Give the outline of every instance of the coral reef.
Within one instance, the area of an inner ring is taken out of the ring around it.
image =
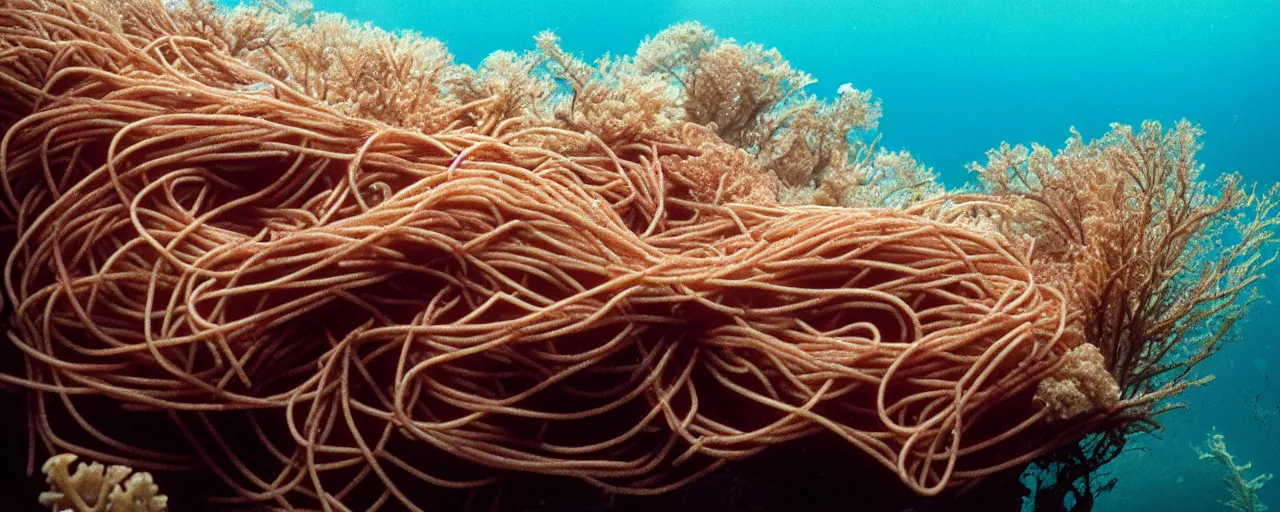
[[[947,200],[963,206],[955,211],[976,216],[1011,240],[1034,244],[1032,263],[1040,277],[1072,297],[1084,338],[1099,348],[1105,369],[1117,380],[1124,412],[1112,425],[1040,462],[1042,470],[1057,474],[1051,488],[1039,490],[1037,507],[1051,511],[1071,495],[1076,503],[1092,503],[1092,494],[1111,487],[1106,479],[1085,486],[1083,478],[1120,454],[1129,435],[1159,428],[1157,415],[1183,406],[1167,401],[1189,386],[1207,383],[1212,377],[1193,378],[1194,368],[1238,334],[1235,326],[1258,296],[1256,286],[1275,259],[1277,187],[1259,191],[1231,173],[1206,182],[1197,159],[1202,129],[1184,120],[1167,129],[1152,120],[1137,128],[1116,124],[1104,137],[1088,142],[1074,130],[1064,149],[1055,152],[1043,146],[1004,146],[989,152],[987,164],[973,166],[985,193],[949,196]]]
[[[582,62],[545,32],[532,53],[495,53],[476,69],[455,64],[441,43],[415,34],[393,34],[290,4],[272,3],[222,12],[199,0],[168,6],[152,0],[0,0],[0,100],[14,108],[0,112],[0,165],[9,341],[25,363],[0,379],[27,392],[34,443],[49,453],[69,452],[149,471],[190,471],[215,484],[206,499],[232,508],[421,509],[425,488],[474,489],[516,472],[573,478],[616,493],[663,494],[764,449],[822,434],[841,438],[920,495],[936,495],[1027,464],[1096,431],[1123,437],[1153,424],[1166,399],[1194,383],[1188,372],[1227,339],[1269,257],[1275,193],[1255,195],[1229,177],[1214,188],[1198,179],[1197,129],[1184,122],[1168,132],[1152,122],[1087,144],[1076,135],[1062,153],[1004,146],[978,169],[982,191],[945,195],[930,170],[904,151],[888,152],[871,135],[881,111],[869,92],[842,86],[832,102],[805,93],[812,78],[790,67],[777,51],[722,38],[696,23],[679,24],[644,42],[635,55]],[[1233,221],[1241,243],[1215,246]]]

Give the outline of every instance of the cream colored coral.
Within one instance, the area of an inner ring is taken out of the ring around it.
[[[1048,378],[1040,382],[1035,395],[1036,400],[1045,405],[1048,410],[1048,416],[1051,421],[1070,419],[1091,411],[1109,408],[1117,404],[1119,397],[1119,388],[1115,380],[1106,369],[1104,358],[1096,346],[1084,342],[1064,355],[1066,362]]]
[[[1238,466],[1234,461],[1234,456],[1227,451],[1224,436],[1217,432],[1215,428],[1208,436],[1203,450],[1198,447],[1193,447],[1201,460],[1212,459],[1218,462],[1227,470],[1227,474],[1223,476],[1223,481],[1227,486],[1232,496],[1232,500],[1222,503],[1236,512],[1264,512],[1268,509],[1261,501],[1257,492],[1274,476],[1271,474],[1261,474],[1251,479],[1244,475],[1252,468],[1251,462]]]
[[[99,463],[79,464],[74,473],[70,473],[70,465],[78,458],[71,454],[60,454],[47,459],[41,470],[46,474],[50,490],[39,495],[39,503],[57,512],[67,511],[80,512],[162,512],[167,510],[167,497],[159,494],[158,486],[154,483],[150,474],[145,472],[134,472],[132,468],[120,465],[104,466]]]

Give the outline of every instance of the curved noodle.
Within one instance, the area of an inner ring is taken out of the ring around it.
[[[206,41],[167,29],[162,7],[118,25],[69,1],[5,1],[0,48],[4,101],[23,113],[5,118],[0,153],[4,211],[17,236],[3,270],[14,344],[26,357],[25,374],[0,377],[33,390],[33,425],[44,445],[146,470],[200,468],[216,474],[230,489],[226,501],[351,507],[371,487],[373,504],[396,500],[413,509],[409,481],[461,488],[483,485],[507,470],[569,476],[620,492],[659,493],[769,446],[826,431],[844,438],[927,495],[1026,461],[1052,446],[1020,440],[1044,415],[1029,395],[1078,340],[1067,329],[1066,303],[1055,290],[1036,283],[1024,258],[981,231],[894,211],[710,203],[694,199],[697,183],[661,163],[698,154],[694,146],[670,140],[609,147],[587,133],[482,121],[484,127],[423,134],[344,116],[217,50]],[[158,420],[188,444],[151,447],[111,423]]]

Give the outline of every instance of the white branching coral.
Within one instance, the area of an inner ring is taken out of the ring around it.
[[[1227,470],[1227,474],[1223,476],[1223,481],[1232,495],[1232,500],[1222,503],[1236,512],[1263,512],[1267,511],[1267,506],[1261,502],[1258,496],[1258,491],[1272,478],[1273,474],[1262,474],[1250,479],[1244,474],[1251,469],[1251,462],[1236,466],[1233,456],[1227,450],[1224,436],[1214,429],[1208,436],[1203,449],[1197,447],[1193,447],[1198,454],[1200,459],[1213,459],[1223,466]]]
[[[167,510],[167,496],[159,494],[158,486],[154,483],[150,474],[145,472],[134,472],[132,468],[119,465],[105,466],[96,462],[79,464],[73,474],[69,469],[78,457],[71,454],[60,454],[49,458],[42,467],[51,490],[41,493],[39,497],[40,504],[56,512],[162,512]]]
[[[1049,377],[1039,383],[1035,398],[1046,406],[1049,420],[1068,420],[1089,412],[1109,408],[1117,404],[1119,397],[1119,389],[1117,383],[1106,369],[1102,355],[1095,345],[1084,343],[1074,348],[1064,356],[1065,363]]]

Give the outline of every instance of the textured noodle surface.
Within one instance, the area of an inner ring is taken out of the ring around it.
[[[1035,282],[1024,258],[987,232],[892,210],[798,207],[708,201],[708,191],[725,191],[720,178],[680,172],[681,164],[702,154],[694,139],[607,144],[589,133],[497,123],[423,134],[341,114],[200,40],[168,30],[161,7],[111,20],[75,3],[5,0],[0,48],[5,134],[0,152],[5,211],[15,243],[3,270],[14,344],[26,354],[26,374],[4,377],[33,390],[33,427],[46,447],[149,470],[202,469],[224,481],[230,501],[355,508],[396,501],[411,507],[413,481],[453,487],[481,486],[509,470],[569,476],[622,492],[658,493],[772,445],[829,430],[858,447],[925,495],[1031,460],[1053,445],[1024,439],[1047,415],[1030,395],[1080,340],[1067,329],[1069,311],[1056,291]],[[114,424],[156,421],[186,443],[156,446]]]

